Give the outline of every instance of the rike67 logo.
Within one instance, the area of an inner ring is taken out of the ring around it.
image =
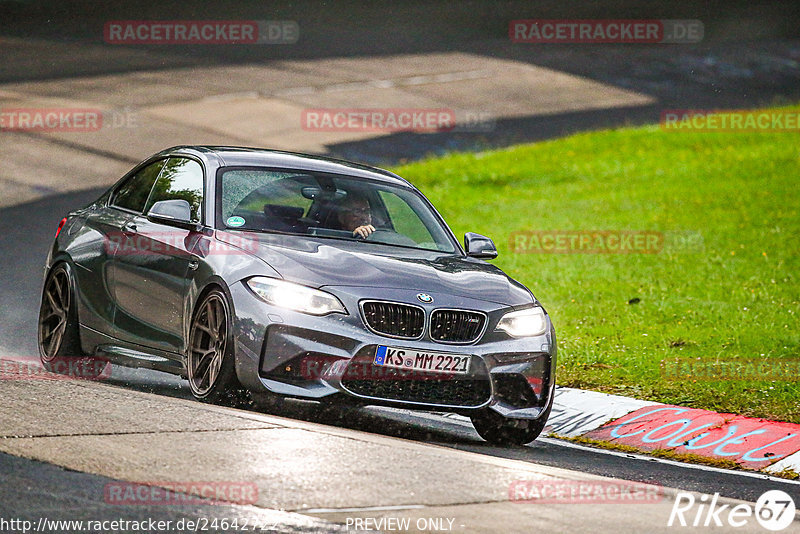
[[[678,492],[666,526],[691,527],[724,527],[741,528],[753,524],[753,518],[762,527],[770,531],[780,531],[785,529],[794,521],[796,509],[794,501],[788,494],[780,490],[770,490],[761,495],[754,506],[747,503],[743,503],[732,506],[728,504],[719,504],[719,492],[711,496],[702,494],[698,499],[692,493]]]

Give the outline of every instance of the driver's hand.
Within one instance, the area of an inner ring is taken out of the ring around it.
[[[370,235],[377,229],[372,225],[365,225],[357,227],[353,232],[353,235],[357,237],[362,237],[360,238],[365,239]]]

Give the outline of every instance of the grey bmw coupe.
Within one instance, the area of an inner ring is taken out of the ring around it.
[[[280,396],[457,413],[469,416],[481,437],[496,444],[523,444],[534,440],[542,431],[553,403],[556,338],[550,318],[528,289],[485,261],[498,256],[491,239],[467,232],[463,248],[431,203],[409,182],[390,172],[335,159],[260,149],[228,147],[184,146],[161,151],[138,165],[93,203],[63,218],[46,262],[38,331],[40,355],[44,365],[79,358],[106,359],[121,365],[154,369],[184,376],[195,398],[216,403],[234,391],[249,391],[255,398]]]

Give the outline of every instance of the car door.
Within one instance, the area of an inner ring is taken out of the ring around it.
[[[75,265],[78,285],[81,289],[79,303],[79,316],[83,325],[97,331],[111,336],[115,336],[114,315],[116,307],[113,291],[113,257],[124,238],[124,227],[139,209],[143,207],[163,165],[163,161],[157,161],[133,171],[111,192],[107,202],[97,203],[89,209],[79,235],[73,239],[70,252]]]
[[[187,311],[185,298],[190,273],[198,264],[198,258],[191,253],[200,235],[195,231],[150,221],[145,215],[155,202],[174,199],[187,200],[191,206],[193,222],[202,223],[202,210],[204,195],[204,171],[199,162],[187,157],[171,157],[165,163],[142,211],[127,222],[125,246],[118,251],[114,258],[115,269],[113,282],[117,307],[115,318],[116,334],[124,341],[181,355],[184,350],[184,327]]]

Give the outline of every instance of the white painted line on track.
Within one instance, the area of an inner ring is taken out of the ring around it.
[[[574,437],[583,435],[604,425],[610,421],[647,406],[662,405],[655,402],[641,400],[589,390],[581,390],[572,388],[556,387],[554,405],[546,426],[545,431],[568,437]]]
[[[765,471],[776,473],[785,469],[789,469],[800,474],[800,452],[796,452],[765,468]]]

